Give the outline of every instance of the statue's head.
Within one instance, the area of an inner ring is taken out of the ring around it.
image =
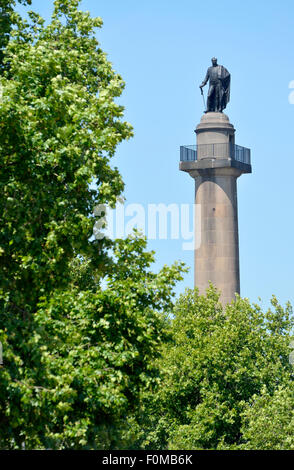
[[[217,65],[217,59],[218,58],[214,57],[210,60],[212,61],[212,65],[215,66]]]

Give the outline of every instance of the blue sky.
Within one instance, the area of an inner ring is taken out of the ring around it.
[[[194,130],[201,117],[203,108],[199,87],[214,54],[232,74],[231,101],[225,111],[236,128],[236,143],[251,148],[253,174],[240,176],[238,182],[239,230],[240,255],[241,295],[255,301],[260,297],[265,307],[274,293],[282,304],[289,300],[294,304],[293,278],[294,270],[293,230],[294,174],[294,104],[289,104],[289,84],[294,78],[294,6],[293,1],[251,0],[244,2],[234,1],[152,0],[138,2],[134,0],[82,0],[81,7],[102,18],[105,26],[97,33],[97,38],[115,68],[124,78],[127,86],[119,102],[125,106],[125,118],[133,125],[135,134],[133,139],[120,145],[113,163],[119,167],[126,184],[125,196],[127,203],[140,203],[145,206],[149,203],[193,203],[194,183],[188,175],[178,170],[180,144],[195,144]],[[191,269],[177,289],[177,294],[193,284],[193,251],[182,251],[182,240],[150,240],[148,247],[156,251],[156,269],[175,260],[183,260]],[[53,0],[33,0],[33,8],[48,18],[52,9]]]

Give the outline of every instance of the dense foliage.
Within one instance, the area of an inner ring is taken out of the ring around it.
[[[40,292],[48,294],[52,289],[66,285],[70,269],[70,262],[77,254],[90,257],[103,270],[105,259],[102,242],[88,241],[95,221],[91,215],[96,204],[103,203],[113,204],[124,187],[118,170],[111,167],[109,161],[118,143],[132,135],[131,125],[122,121],[123,109],[114,101],[122,92],[124,84],[120,76],[114,72],[93,34],[93,28],[101,26],[101,21],[77,10],[77,1],[56,1],[52,21],[47,27],[38,15],[31,13],[31,25],[19,19],[11,40],[6,49],[5,64],[9,63],[9,67],[2,76],[2,98],[0,112],[1,187],[0,200],[3,226],[0,242],[2,258],[2,287],[9,290],[9,303],[28,312],[36,306]],[[98,186],[94,189],[88,189],[93,178]]]
[[[15,13],[14,8],[16,4],[16,1],[21,4],[31,4],[31,0],[6,0],[1,0],[0,5],[0,70],[3,70],[3,60],[5,52],[5,48],[9,40],[10,33],[14,22],[17,16]]]
[[[293,402],[293,370],[289,362],[289,345],[293,329],[292,309],[288,304],[284,310],[273,296],[271,309],[265,313],[258,305],[250,305],[249,300],[239,298],[225,309],[218,303],[218,295],[212,287],[206,296],[199,296],[197,291],[188,290],[177,302],[174,309],[174,318],[171,324],[173,339],[164,346],[159,365],[162,375],[162,384],[156,395],[147,393],[144,399],[145,413],[141,425],[141,446],[153,449],[223,449],[252,448],[269,448],[274,441],[273,437],[267,442],[265,423],[273,421],[267,432],[273,436],[277,430],[274,423],[280,423],[279,429],[289,416],[292,420],[278,440],[280,448],[293,446],[293,435],[287,446],[285,439],[288,427],[293,429],[293,412],[289,413],[290,406]],[[280,407],[283,412],[282,416],[271,417],[271,410],[275,408],[278,413]],[[287,397],[284,404],[277,402],[281,395]],[[287,398],[288,388],[284,387],[290,383],[292,390]],[[265,431],[264,441],[261,437]]]
[[[132,127],[123,119],[123,108],[116,101],[125,86],[122,79],[113,69],[95,36],[95,28],[100,27],[103,21],[78,10],[78,0],[55,0],[52,21],[46,27],[43,19],[32,11],[27,22],[11,11],[14,2],[5,2],[11,18],[1,30],[1,45],[6,44],[1,79],[0,126],[0,205],[1,211],[0,242],[0,337],[4,353],[4,366],[0,371],[0,448],[116,448],[126,445],[130,437],[125,425],[125,416],[133,410],[141,389],[151,386],[157,375],[154,359],[166,334],[166,313],[170,311],[172,291],[175,281],[181,277],[182,266],[164,267],[157,275],[149,271],[154,255],[145,251],[146,243],[137,234],[127,240],[114,242],[92,237],[94,225],[98,218],[94,213],[96,204],[114,204],[124,188],[121,176],[110,162],[118,143],[132,136]]]
[[[242,430],[244,443],[239,448],[250,450],[254,449],[261,450],[294,450],[294,382],[292,380],[277,387],[272,395],[265,386],[259,395],[255,396],[250,405],[246,407],[246,410],[243,416],[245,418]]]

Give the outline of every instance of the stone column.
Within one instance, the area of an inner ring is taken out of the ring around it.
[[[199,289],[203,294],[211,281],[221,292],[221,300],[224,305],[235,297],[235,293],[240,293],[239,261],[237,191],[236,178],[242,174],[240,170],[231,167],[227,168],[207,168],[195,176],[195,203],[201,205],[200,220],[194,221],[201,230],[201,245],[195,252],[195,268],[194,272],[195,284]],[[203,163],[213,160],[230,159],[231,155],[230,148],[235,142],[235,130],[228,117],[222,113],[208,113],[203,115],[200,124],[196,127],[198,155],[198,161]]]
[[[200,205],[199,219],[194,222],[201,234],[201,240],[200,247],[195,250],[195,271],[194,269],[195,284],[199,289],[200,293],[204,293],[210,281],[221,291],[221,301],[224,305],[229,302],[235,297],[235,293],[240,293],[239,264],[238,225],[237,202],[237,192],[236,179],[242,173],[234,168],[225,168],[221,169],[212,169],[207,171],[207,175],[195,176],[195,203]]]
[[[196,231],[201,233],[200,247],[195,250],[195,284],[199,289],[201,293],[205,293],[210,281],[221,291],[221,301],[223,305],[231,302],[240,291],[239,260],[238,225],[237,192],[237,178],[244,173],[251,173],[250,150],[246,149],[249,153],[249,162],[237,158],[235,151],[235,130],[228,117],[223,113],[209,112],[202,116],[200,124],[196,127],[197,143],[197,159],[193,161],[181,161],[180,169],[189,173],[195,181],[195,203],[200,206],[200,211],[196,211]]]

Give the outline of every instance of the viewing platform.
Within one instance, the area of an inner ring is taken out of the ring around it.
[[[252,173],[251,162],[251,152],[249,148],[243,147],[230,142],[228,143],[214,143],[195,145],[180,146],[180,170],[184,171],[199,170],[203,169],[233,167],[240,170],[244,173]]]

